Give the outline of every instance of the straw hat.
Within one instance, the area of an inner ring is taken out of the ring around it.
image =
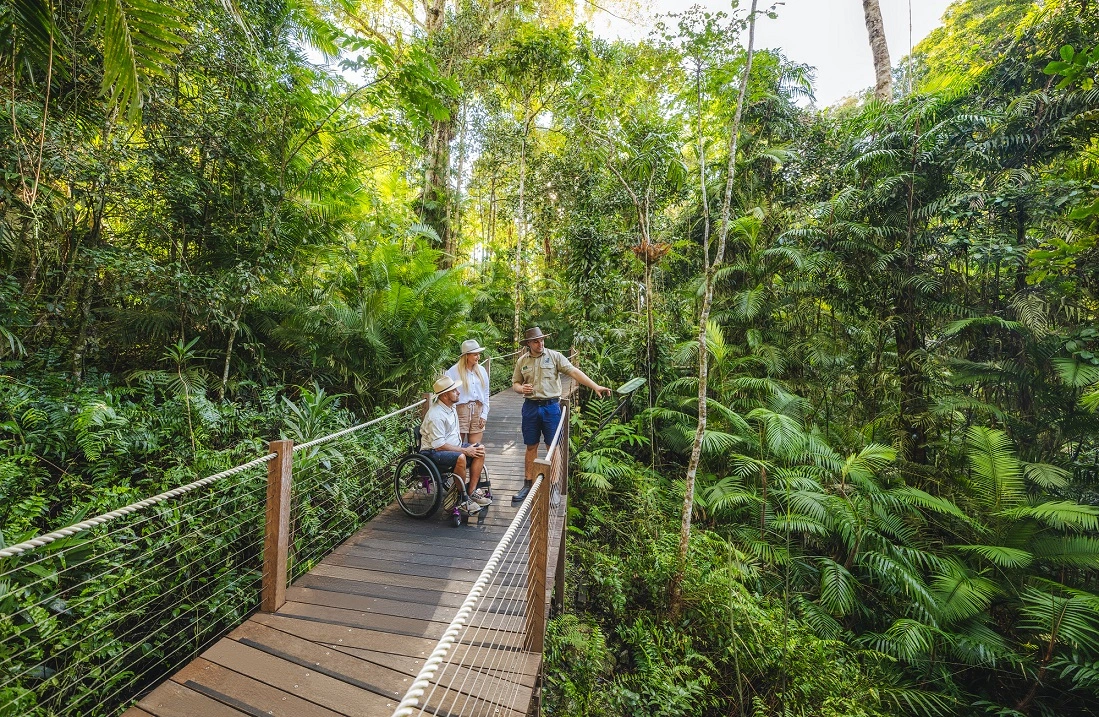
[[[544,334],[539,327],[535,326],[524,331],[524,336],[520,343],[521,345],[525,345],[530,341],[539,339],[543,339],[549,336],[549,334]]]
[[[451,390],[458,388],[462,385],[461,381],[457,380],[445,375],[443,375],[436,379],[433,385],[432,392],[436,397]]]
[[[472,353],[482,353],[485,349],[480,345],[476,339],[469,339],[461,343],[461,356]]]

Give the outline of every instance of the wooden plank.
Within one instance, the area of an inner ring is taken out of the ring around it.
[[[472,583],[464,580],[451,580],[379,571],[321,563],[307,574],[316,577],[328,577],[348,581],[357,581],[392,588],[408,588],[416,590],[426,590],[466,595]]]
[[[375,615],[384,618],[397,618],[402,620],[438,622],[448,626],[458,609],[434,605],[426,605],[348,595],[295,587],[288,590],[288,602],[293,602],[328,608],[339,608],[349,612],[357,612],[360,616]],[[482,626],[493,621],[502,622],[500,615],[522,615],[522,602],[517,599],[511,599],[512,610],[505,612],[503,608],[491,609],[495,601],[493,595],[489,595],[483,602],[484,609],[478,608],[471,616],[468,624],[472,626]],[[508,628],[500,628],[513,632],[521,628],[514,626]],[[509,603],[505,600],[499,602]]]
[[[381,631],[331,624],[287,616],[282,614],[272,615],[261,614],[253,617],[252,621],[317,643],[339,648],[367,649],[372,651],[417,659],[422,667],[423,662],[431,653],[437,643],[437,638],[425,638],[409,636],[396,637],[391,633]]]
[[[407,542],[411,544],[434,546],[441,550],[450,548],[459,549],[466,546],[476,548],[495,547],[507,530],[499,531],[487,527],[467,526],[457,529],[447,526],[443,531],[426,531],[402,520],[398,521],[383,521],[370,523],[370,530],[347,542],[351,545],[367,544],[374,539],[378,539]]]
[[[122,717],[155,717],[155,716],[137,707],[132,707],[122,714]]]
[[[162,684],[138,703],[139,708],[157,717],[193,717],[198,714],[204,717],[241,717],[246,714],[174,681],[170,680]]]
[[[406,564],[395,561],[344,555],[332,555],[324,561],[328,564],[356,568],[361,568],[383,572],[391,572],[403,575],[412,575],[424,577],[451,580],[467,580],[471,586],[481,571],[468,569],[428,565]]]
[[[254,714],[284,715],[288,717],[339,717],[339,713],[331,710],[202,658],[197,658],[174,676],[173,680],[213,698],[230,703],[244,711]]]
[[[437,640],[441,637],[448,623],[436,622],[371,613],[360,611],[288,601],[279,613],[333,624],[370,629],[402,636],[427,637]]]
[[[280,614],[293,615],[301,619],[391,633],[394,639],[402,639],[406,637],[418,637],[427,638],[437,641],[449,625],[449,620],[445,622],[428,621],[329,607],[306,604],[288,601]],[[476,638],[479,643],[498,645],[502,647],[511,647],[522,643],[523,636],[521,624],[514,630],[501,631]],[[471,620],[471,627],[481,627],[488,621],[481,617],[474,616]]]
[[[257,623],[248,622],[229,634],[232,639],[306,668],[310,668],[340,681],[398,701],[412,682],[408,677],[390,668],[370,662]]]
[[[468,595],[468,585],[465,591],[457,592],[438,591],[421,588],[410,588],[377,583],[326,577],[315,573],[310,573],[299,579],[294,586],[324,591],[401,601],[411,603],[454,608],[460,607]],[[509,597],[523,585],[516,583],[502,586],[502,591],[492,593]]]
[[[458,555],[435,554],[410,546],[403,550],[391,550],[366,546],[362,547],[352,547],[342,551],[338,554],[344,555],[394,561],[406,564],[431,565],[461,568],[480,572],[487,560],[487,556],[483,559]]]
[[[381,696],[362,688],[348,684],[327,675],[279,658],[257,649],[230,639],[222,639],[203,654],[204,658],[319,705],[326,707],[346,717],[377,717],[384,714],[391,714],[398,701]]]
[[[449,539],[438,538],[434,536],[398,533],[387,533],[381,530],[372,532],[357,539],[352,539],[337,547],[333,552],[352,552],[356,550],[380,549],[385,550],[413,550],[430,554],[452,555],[457,554],[489,557],[494,549],[495,543],[487,540]]]
[[[391,525],[403,527],[409,532],[420,533],[428,533],[434,530],[443,536],[454,536],[461,537],[472,532],[505,532],[521,504],[514,505],[500,506],[499,511],[493,511],[495,504],[488,506],[470,517],[468,524],[464,522],[461,527],[453,527],[450,523],[450,516],[441,510],[437,515],[425,522],[411,518],[402,513],[398,514],[383,514],[373,519],[372,524],[383,525]],[[510,498],[505,496],[502,500],[510,503]]]
[[[422,620],[430,620],[449,623],[457,611],[456,607],[442,606],[435,604],[426,604],[333,592],[295,586],[288,590],[288,600],[312,605],[341,608],[355,611]]]

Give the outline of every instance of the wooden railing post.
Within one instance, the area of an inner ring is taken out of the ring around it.
[[[561,440],[556,449],[558,464],[558,486],[560,491],[562,502],[561,508],[563,512],[559,541],[555,574],[554,593],[559,610],[563,607],[565,591],[565,576],[566,554],[565,549],[568,521],[568,478],[570,454],[570,434],[571,400],[565,400],[562,415],[564,423]]]
[[[530,522],[530,535],[528,559],[527,602],[525,621],[525,629],[528,650],[532,653],[539,654],[543,653],[546,624],[546,585],[548,554],[549,501],[550,493],[551,470],[549,462],[540,458],[535,460],[537,472],[545,476],[533,500]]]
[[[294,444],[292,440],[278,440],[269,443],[269,451],[278,455],[268,463],[268,477],[266,499],[263,571],[261,585],[261,612],[275,612],[284,604],[287,585],[287,572],[293,455],[292,450]]]

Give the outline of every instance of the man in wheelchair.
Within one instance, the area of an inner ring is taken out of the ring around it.
[[[484,464],[485,450],[481,443],[468,444],[461,441],[458,416],[454,406],[459,399],[459,387],[462,382],[447,376],[442,376],[434,382],[433,391],[434,397],[421,425],[421,437],[420,452],[437,466],[442,473],[453,473],[467,481],[469,498],[462,508],[472,515],[493,501],[476,487]]]

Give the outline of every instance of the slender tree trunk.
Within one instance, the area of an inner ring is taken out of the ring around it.
[[[90,273],[85,279],[85,283],[79,303],[80,319],[79,330],[74,346],[72,361],[72,374],[74,383],[82,383],[83,359],[87,343],[89,326],[91,321],[91,308],[93,292],[96,283],[96,273],[93,265]]]
[[[749,17],[749,37],[745,64],[734,117],[730,131],[727,175],[717,251],[712,264],[708,260],[708,241],[703,247],[706,258],[706,268],[703,300],[700,313],[698,341],[699,368],[698,421],[685,481],[685,493],[681,519],[681,532],[676,564],[669,591],[669,611],[673,620],[678,618],[682,607],[682,583],[686,566],[694,498],[694,487],[701,455],[702,440],[706,429],[708,385],[708,349],[706,335],[713,297],[714,278],[717,267],[722,263],[730,224],[738,140],[746,93],[751,73],[754,49],[756,15],[758,0],[752,0]],[[700,135],[700,166],[704,169],[702,140]],[[699,111],[701,123],[701,105]]]
[[[915,276],[918,270],[914,242],[915,195],[914,178],[917,168],[920,128],[917,122],[912,151],[912,170],[908,183],[907,214],[906,232],[904,244],[904,263],[892,312],[897,318],[895,333],[900,393],[898,422],[905,435],[908,456],[911,461],[921,464],[927,464],[927,438],[922,416],[927,411],[923,393],[923,381],[919,358],[924,348],[922,323],[917,312],[915,289],[907,279]]]
[[[427,143],[428,153],[422,197],[422,221],[431,226],[439,236],[438,248],[445,251],[451,242],[448,214],[448,185],[450,153],[450,143],[453,138],[453,120],[434,120]],[[445,254],[441,261],[444,266],[450,266],[453,261]]]
[[[880,101],[889,102],[892,96],[892,85],[891,66],[888,47],[880,8],[879,0],[863,0],[865,22],[872,52],[876,78],[875,95]]]
[[[526,164],[527,126],[526,118],[524,118],[521,140],[519,187],[519,198],[516,222],[516,238],[515,270],[516,278],[513,325],[513,335],[516,346],[520,336],[522,267],[522,252],[525,234],[525,186]]]
[[[239,331],[239,321],[245,307],[245,302],[243,299],[238,309],[233,317],[229,327],[229,334],[224,365],[222,378],[218,393],[219,401],[223,401],[226,394],[228,380],[230,371],[230,367],[234,349],[235,339]],[[245,295],[247,298],[247,291]]]
[[[646,366],[651,370],[656,361],[655,350],[655,330],[652,281],[653,267],[655,261],[651,241],[648,237],[648,233],[646,229],[644,243],[645,250],[643,278],[644,286],[644,296],[646,319]],[[647,215],[643,220],[648,223]]]
[[[456,173],[454,194],[450,202],[447,216],[448,234],[447,254],[452,257],[451,264],[456,263],[461,238],[463,177],[466,154],[467,120],[467,106],[463,103],[461,126],[459,137],[457,172]]]

